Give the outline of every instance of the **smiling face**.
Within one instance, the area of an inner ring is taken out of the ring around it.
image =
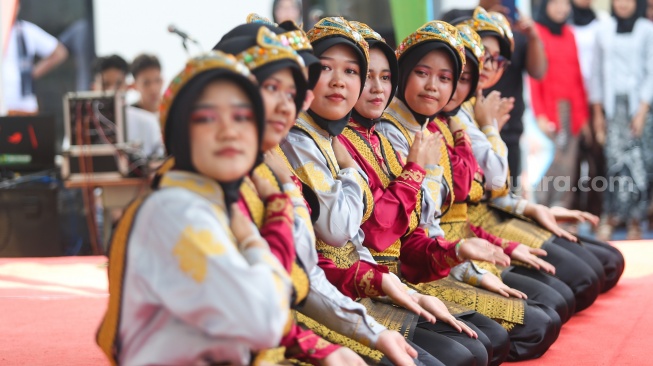
[[[452,94],[454,83],[454,66],[453,61],[445,50],[435,50],[426,54],[411,71],[407,79],[404,98],[409,107],[415,112],[423,115],[430,116],[437,114],[448,102]]]
[[[372,48],[370,51],[370,58],[369,73],[362,94],[354,107],[359,114],[366,118],[374,119],[380,117],[385,109],[392,91],[391,72],[388,60],[383,52],[377,48]]]
[[[482,36],[482,42],[485,48],[485,61],[479,77],[479,89],[486,89],[495,85],[503,75],[504,67],[492,60],[500,57],[500,49],[499,40],[494,36]]]
[[[314,95],[314,99],[311,105],[310,109],[322,117],[328,120],[339,120],[346,116],[357,102],[361,88],[361,81],[360,76],[361,69],[358,58],[355,52],[351,47],[339,44],[332,47],[325,51],[320,57],[322,67],[322,71],[319,79],[313,91]]]
[[[472,87],[473,73],[473,68],[475,67],[471,62],[467,62],[464,68],[463,73],[460,78],[457,85],[456,89],[452,98],[443,109],[445,112],[449,112],[455,109],[463,103],[470,92]]]
[[[296,114],[295,97],[297,93],[295,82],[291,71],[288,67],[276,72],[262,82],[260,88],[265,107],[266,125],[262,147],[264,152],[278,145],[291,129],[295,122]]]
[[[199,173],[221,182],[227,182],[236,180],[246,175],[254,165],[258,150],[258,137],[254,111],[251,102],[245,93],[235,83],[228,81],[214,81],[207,85],[195,103],[189,120],[191,155],[192,164]]]

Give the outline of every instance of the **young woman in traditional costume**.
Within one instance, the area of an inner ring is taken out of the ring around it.
[[[241,25],[228,32],[214,48],[231,53],[248,66],[259,81],[266,112],[266,129],[263,139],[264,163],[260,164],[241,188],[241,203],[260,228],[262,235],[269,240],[294,240],[299,263],[289,271],[294,282],[298,271],[308,271],[310,282],[304,280],[306,287],[296,299],[295,309],[321,324],[321,328],[328,328],[352,339],[340,343],[353,346],[354,341],[374,346],[380,351],[392,354],[393,333],[366,314],[365,307],[343,295],[329,283],[323,272],[317,265],[317,256],[312,224],[302,195],[292,178],[292,174],[274,150],[294,124],[296,115],[302,107],[308,86],[303,77],[303,62],[299,62],[295,51],[304,53],[304,59],[309,62],[313,59],[319,63],[310,53],[312,48],[304,33],[297,28],[289,32],[260,17],[250,16],[249,21],[256,19],[255,23]],[[287,349],[286,356],[324,365],[364,364],[363,360],[350,350],[332,345],[311,332],[295,327],[282,343]],[[263,194],[271,190],[276,191],[282,190],[291,197],[294,207],[294,228],[292,238],[285,238],[277,232],[268,229],[263,221],[271,207],[265,207]],[[317,73],[310,73],[313,79],[307,82],[313,86],[319,76],[319,68]],[[283,41],[291,37],[302,40],[291,44]],[[335,341],[344,341],[345,337],[329,337]],[[307,321],[305,317],[299,316],[299,320]]]
[[[399,65],[399,86],[397,95],[387,110],[377,127],[390,141],[402,157],[406,157],[418,131],[424,130],[433,133],[451,134],[443,120],[433,119],[451,97],[464,66],[464,47],[462,41],[454,36],[458,33],[455,27],[443,22],[435,21],[426,24],[403,41],[397,50]],[[402,262],[402,274],[408,282],[416,283],[419,290],[465,306],[497,320],[509,331],[511,345],[509,359],[516,360],[537,357],[545,352],[557,336],[556,326],[551,318],[540,307],[528,305],[523,299],[510,298],[473,287],[451,278],[430,282],[408,276],[411,272],[405,270],[409,263]],[[464,131],[455,131],[455,143],[447,144],[441,155],[440,165],[444,177],[442,186],[434,191],[441,202],[446,202],[444,212],[455,202],[455,196],[467,197],[476,166],[470,163],[473,159],[473,152]],[[430,237],[445,236],[435,221],[428,229]]]
[[[173,81],[164,95],[161,116],[166,148],[175,157],[174,168],[162,175],[158,189],[148,196],[132,203],[119,223],[113,238],[109,257],[110,298],[108,310],[98,333],[98,342],[113,364],[168,364],[225,363],[245,365],[253,361],[252,354],[277,345],[288,322],[291,283],[283,264],[294,261],[292,242],[267,243],[235,203],[242,180],[254,166],[260,151],[264,125],[264,107],[258,89],[246,67],[227,54],[214,52],[193,58]],[[293,228],[282,210],[273,214],[289,234]],[[285,194],[277,193],[268,198],[289,206],[291,201]],[[279,260],[272,254],[273,250],[287,255]]]
[[[375,131],[375,127],[396,89],[398,77],[396,57],[393,51],[376,32],[364,24],[356,22],[350,22],[370,44],[370,69],[363,93],[354,108],[348,125],[338,139],[347,149],[367,175],[375,201],[375,207],[371,216],[361,227],[365,235],[364,245],[369,248],[380,263],[386,264],[394,273],[398,273],[401,253],[411,253],[416,256],[419,250],[426,256],[430,256],[428,246],[451,245],[455,243],[438,243],[437,239],[430,239],[419,225],[421,215],[434,215],[434,209],[425,206],[436,206],[436,202],[429,201],[431,196],[422,194],[421,185],[440,185],[440,175],[426,175],[425,171],[436,169],[441,141],[433,134],[423,139],[419,136],[419,142],[413,145],[405,164],[385,138]],[[434,324],[423,322],[418,325],[425,331],[433,331],[443,334],[468,348],[475,355],[477,364],[487,364],[489,358],[495,363],[503,362],[509,348],[507,332],[495,322],[475,312],[463,315],[462,319],[481,324],[490,335],[484,333],[472,325],[486,349],[478,350],[479,342],[459,333],[465,323],[452,316],[441,301],[431,296],[414,293],[413,297],[425,308],[436,308],[441,311],[435,314],[441,322]],[[440,353],[443,345],[432,345],[432,353],[448,364],[456,364],[456,355],[450,352]],[[505,340],[502,346],[494,356],[491,338],[498,342]],[[428,158],[433,160],[427,165]]]

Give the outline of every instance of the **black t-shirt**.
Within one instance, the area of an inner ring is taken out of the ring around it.
[[[486,95],[495,89],[501,92],[502,97],[515,97],[515,104],[508,122],[503,128],[501,132],[502,139],[507,143],[517,143],[524,129],[522,119],[525,110],[525,106],[523,94],[523,74],[526,68],[527,37],[521,32],[514,31],[514,37],[515,45],[513,54],[511,60],[511,64],[497,84],[491,88],[484,91]],[[470,18],[473,14],[473,9],[453,9],[442,15],[441,19],[448,22],[463,18]]]
[[[503,76],[495,86],[485,91],[486,94],[493,90],[497,90],[501,92],[501,97],[515,97],[515,103],[514,107],[510,114],[510,118],[506,125],[501,129],[501,136],[506,143],[517,143],[524,129],[522,119],[525,109],[523,81],[523,76],[526,69],[527,37],[522,32],[514,32],[514,37],[515,45],[510,65],[505,71]]]

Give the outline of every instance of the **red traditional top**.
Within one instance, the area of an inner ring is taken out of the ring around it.
[[[581,129],[587,122],[589,118],[589,108],[578,56],[575,38],[571,26],[563,25],[561,35],[556,35],[550,32],[545,26],[535,23],[535,27],[543,43],[548,63],[548,68],[544,77],[540,81],[529,77],[532,106],[536,117],[544,116],[556,125],[556,130],[560,129],[558,102],[566,99],[571,105],[571,130],[574,135],[578,134]]]
[[[472,150],[469,136],[462,130],[453,132],[454,140],[454,145],[452,148],[448,143],[450,158],[453,166],[455,160],[459,167],[464,167],[464,169],[459,169],[453,168],[453,173],[454,187],[458,187],[461,182],[469,182],[465,196],[455,193],[455,203],[467,203],[468,197],[472,187],[473,181],[475,176],[483,177],[483,173],[478,164]],[[508,241],[489,233],[479,226],[475,226],[468,223],[473,233],[479,238],[484,239],[493,244],[502,248],[506,255],[510,255],[519,244],[518,242]],[[441,120],[448,124],[449,118],[442,118]],[[460,193],[465,192],[461,186]],[[468,175],[471,170],[472,174]],[[481,183],[481,187],[485,186]]]
[[[277,193],[269,196],[265,202],[265,219],[259,230],[260,234],[267,242],[271,251],[284,267],[290,274],[296,255],[293,247],[286,244],[293,241],[293,207],[291,199],[285,194]],[[281,338],[280,345],[286,347],[286,356],[305,360],[317,366],[320,361],[341,347],[323,339],[309,330],[305,330],[293,321],[288,332]],[[239,208],[251,219],[253,219],[245,199],[241,196],[238,202]]]
[[[346,269],[337,267],[333,261],[318,252],[318,266],[323,270],[328,281],[334,285],[340,292],[354,300],[367,297],[371,297],[386,296],[382,289],[382,277],[384,273],[389,273],[388,268],[382,265],[374,264],[364,261],[357,261],[353,265]],[[301,192],[303,188],[301,181],[297,177],[293,175],[292,180]],[[306,206],[310,214],[311,210],[310,205],[306,202]]]
[[[465,200],[468,196],[471,189],[471,185],[475,174],[478,169],[478,165],[474,157],[470,139],[464,131],[456,131],[454,134],[454,145],[447,144],[447,148],[449,155],[453,176],[453,189],[456,200],[461,199]],[[427,126],[427,129],[432,132],[439,132],[444,135],[435,121],[430,121]],[[448,120],[439,116],[437,118],[442,122],[446,124]]]
[[[370,157],[343,133],[338,138],[366,174],[375,202],[374,210],[371,216],[361,227],[365,234],[364,245],[378,252],[383,252],[401,238],[401,246],[399,258],[401,265],[401,274],[407,281],[415,283],[426,282],[446,277],[449,273],[451,267],[459,264],[455,251],[455,244],[441,238],[435,239],[429,238],[423,230],[419,228],[408,234],[411,216],[416,207],[422,182],[425,176],[425,170],[417,164],[411,162],[404,165],[401,173],[386,185],[379,175],[378,168],[383,169],[389,179],[391,173],[386,160],[387,154],[394,154],[402,165],[403,163],[395,150],[385,151],[378,135],[372,126],[369,130],[351,119],[347,127],[357,132],[363,143],[367,144],[373,153],[375,161],[370,161]],[[372,164],[378,165],[376,170]]]

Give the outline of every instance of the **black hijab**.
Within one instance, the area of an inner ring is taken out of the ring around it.
[[[268,25],[257,23],[241,24],[224,35],[220,41],[214,46],[213,50],[219,50],[234,55],[239,54],[249,48],[257,45],[257,37],[260,29],[263,27],[270,29],[275,34],[285,33],[285,30]],[[291,70],[296,87],[296,94],[295,98],[296,112],[298,113],[303,105],[308,87],[307,81],[304,76],[302,68],[299,64],[289,59],[282,59],[265,63],[251,70],[260,84],[272,75],[280,70],[287,68]]]
[[[420,60],[431,51],[440,50],[444,50],[454,62],[454,68],[453,72],[454,84],[451,97],[455,93],[456,87],[462,71],[462,64],[455,50],[445,43],[436,41],[422,43],[413,47],[403,54],[399,60],[399,75],[397,96],[406,106],[410,110],[417,122],[421,125],[425,124],[427,120],[433,119],[437,114],[429,116],[423,115],[416,112],[407,104],[405,97],[405,90],[408,79],[413,70]]]
[[[616,15],[614,10],[614,6],[612,6],[612,16],[616,19],[617,23],[617,33],[631,33],[633,30],[636,22],[638,18],[645,16],[647,4],[647,0],[633,0],[636,1],[636,7],[634,13],[630,17],[626,18],[622,18]]]
[[[261,146],[265,125],[264,106],[257,85],[245,77],[225,69],[211,69],[193,76],[175,95],[168,112],[163,133],[165,146],[169,154],[174,157],[174,169],[198,173],[192,162],[190,143],[189,121],[195,102],[207,85],[213,81],[224,80],[229,80],[237,84],[246,94],[252,103],[256,120],[258,136],[258,158],[254,166],[258,165],[262,158]],[[240,186],[244,177],[235,181],[227,182],[218,182],[224,190],[226,207],[229,211],[230,205],[238,200]]]
[[[398,84],[398,63],[394,51],[387,43],[371,38],[365,38],[370,47],[370,51],[375,48],[380,50],[386,57],[388,61],[391,74],[391,93],[385,107],[387,108],[393,99],[396,93]],[[354,108],[352,112],[352,117],[356,122],[369,129],[373,126],[380,120],[381,116],[372,119],[363,116]]]
[[[572,11],[572,23],[577,26],[583,26],[587,25],[596,19],[596,15],[591,7],[584,8],[576,5],[573,0],[571,1]]]
[[[561,35],[563,26],[565,25],[566,21],[560,23],[556,22],[552,19],[550,17],[547,12],[547,7],[549,3],[549,0],[542,0],[539,5],[538,11],[535,20],[538,24],[542,25],[548,29],[552,34],[557,35]]]

